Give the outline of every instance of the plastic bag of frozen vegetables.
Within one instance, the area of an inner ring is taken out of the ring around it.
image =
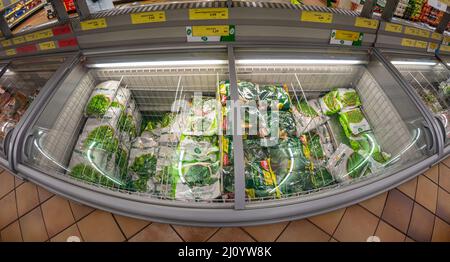
[[[363,132],[369,131],[371,128],[363,113],[360,108],[352,108],[348,109],[344,109],[340,112],[339,117],[339,121],[347,137],[353,136],[357,136],[359,134]]]
[[[193,135],[210,136],[218,134],[218,107],[217,102],[214,98],[208,99],[197,98],[194,98],[190,112],[188,116],[186,129],[182,134],[189,135]]]
[[[110,106],[114,99],[118,90],[120,82],[111,80],[109,81],[103,82],[97,85],[94,89],[89,99],[85,109],[85,115],[89,117],[102,117]]]
[[[348,181],[371,173],[370,164],[369,156],[365,157],[360,154],[344,144],[340,144],[339,146],[330,158],[327,165],[327,169],[336,180],[340,182]]]
[[[98,125],[94,128],[88,129],[93,126],[87,123],[83,131],[78,140],[70,161],[69,168],[69,174],[78,178],[103,185],[125,188],[128,182],[127,168],[128,164],[128,153],[124,147],[119,142],[114,129],[108,125]],[[95,119],[88,119],[88,121],[99,121]],[[82,172],[84,170],[88,170],[86,174]],[[93,170],[96,172],[91,172]]]
[[[174,180],[175,189],[173,193],[176,199],[201,199],[205,200],[220,197],[220,168],[219,149],[217,137],[213,136],[209,137],[182,136],[178,150],[176,161],[172,163],[172,177]]]
[[[245,104],[249,102],[254,102],[255,104],[258,99],[259,94],[258,90],[258,86],[250,82],[244,81],[238,81],[237,85],[238,85],[239,100]],[[227,101],[232,99],[231,98],[230,89],[230,85],[228,80],[224,81],[219,82],[219,89],[220,101],[222,105],[226,105]]]
[[[259,128],[260,134],[268,133],[265,135],[273,138],[278,137],[284,139],[288,137],[293,137],[297,135],[296,123],[291,112],[289,111],[280,111],[268,111],[266,116],[263,115],[262,119],[259,123]]]
[[[326,94],[326,95],[319,99],[320,103],[323,113],[327,115],[331,115],[337,113],[342,109],[347,108],[360,106],[361,104],[360,99],[355,89],[349,88],[336,88]]]
[[[272,102],[276,102],[276,108],[283,111],[290,110],[291,106],[290,98],[287,90],[287,85],[261,85],[258,87],[259,91],[259,107],[271,108]]]
[[[371,132],[366,132],[357,136],[353,136],[349,138],[349,142],[352,149],[357,152],[361,155],[365,157],[370,156],[369,160],[371,169],[374,172],[379,169],[387,165],[391,157],[391,155],[387,153],[382,151],[381,147],[376,140],[375,135]]]
[[[299,133],[309,132],[310,131],[325,123],[325,122],[329,120],[329,117],[325,116],[322,112],[320,107],[320,103],[318,99],[312,99],[307,102],[303,100],[302,102],[297,103],[296,107],[292,109],[293,116],[295,120],[297,129]]]

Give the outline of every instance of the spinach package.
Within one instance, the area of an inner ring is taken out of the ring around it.
[[[272,103],[276,103],[276,109],[285,111],[291,109],[291,105],[290,98],[287,90],[288,90],[286,85],[261,85],[258,87],[259,91],[259,104],[260,108],[262,107],[267,108],[271,108]]]
[[[129,167],[132,183],[132,187],[136,190],[140,192],[147,192],[152,188],[150,179],[154,177],[156,173],[156,169],[158,148],[158,143],[154,137],[148,136],[150,137],[139,137],[133,142],[131,150],[130,149]]]
[[[340,144],[339,146],[330,158],[327,165],[327,168],[330,173],[337,181],[342,182],[348,181],[368,174],[371,172],[370,165],[370,161],[369,156],[365,157],[351,149],[351,148],[344,144]]]
[[[244,81],[238,81],[237,86],[238,86],[239,100],[245,104],[250,102],[251,103],[255,103],[258,99],[259,92],[258,91],[258,86],[250,82]],[[231,100],[230,87],[229,81],[228,80],[226,81],[221,81],[219,84],[219,89],[220,101],[222,105],[226,105],[227,101]]]
[[[175,199],[200,199],[204,200],[216,198],[220,196],[220,168],[219,149],[217,137],[208,137],[182,136],[178,150],[177,157],[171,168],[175,186],[174,195]]]
[[[303,133],[308,132],[312,130],[325,123],[330,119],[323,114],[320,107],[320,103],[318,99],[312,99],[307,102],[303,101],[299,102],[292,110],[297,129],[300,134]]]
[[[259,129],[261,136],[265,135],[274,138],[278,137],[284,139],[291,137],[297,136],[296,124],[292,114],[290,111],[280,111],[268,111],[266,116],[262,115],[260,123]]]
[[[89,99],[85,109],[85,115],[89,117],[102,117],[106,112],[110,106],[114,99],[118,90],[120,82],[111,80],[109,81],[103,82],[97,85],[94,89]]]
[[[342,109],[352,107],[357,107],[361,105],[360,99],[355,89],[351,88],[337,88],[338,98]]]
[[[186,129],[182,134],[189,135],[204,136],[208,136],[217,135],[219,127],[218,122],[218,107],[216,99],[202,99],[194,98],[194,100],[187,119],[187,124]]]
[[[356,136],[359,134],[370,130],[371,128],[363,113],[360,108],[351,108],[349,109],[345,109],[340,112],[339,116],[339,120],[344,131],[347,137]]]
[[[358,136],[354,136],[349,138],[350,145],[354,151],[358,152],[361,155],[365,157],[369,157],[370,166],[372,171],[374,172],[379,169],[383,168],[387,164],[391,157],[391,155],[387,153],[382,151],[381,147],[376,140],[375,135],[371,132],[365,132]]]

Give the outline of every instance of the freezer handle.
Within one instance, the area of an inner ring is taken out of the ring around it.
[[[438,125],[442,132],[442,134],[444,137],[444,142],[447,138],[447,134],[446,129],[443,122],[441,121],[444,121],[437,116],[434,117],[438,120],[437,123],[438,121]]]
[[[426,150],[430,152],[433,151],[435,143],[434,144],[433,134],[429,127],[427,122],[423,122],[424,137],[426,141],[427,146]]]
[[[34,135],[35,134],[31,133],[27,135],[24,141],[23,151],[22,153],[22,157],[24,162],[28,162],[29,160],[29,152],[31,152],[31,146],[30,139],[34,137]]]

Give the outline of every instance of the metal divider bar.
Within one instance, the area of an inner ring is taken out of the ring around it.
[[[235,199],[234,208],[239,210],[240,209],[245,209],[245,169],[242,132],[238,129],[242,126],[240,125],[241,117],[241,113],[239,101],[239,97],[237,83],[237,76],[235,66],[235,61],[234,48],[232,45],[228,45],[228,57],[229,71],[230,93],[231,98],[233,103],[232,106],[232,118],[233,122],[232,126],[233,134],[233,142],[234,164],[234,183]]]

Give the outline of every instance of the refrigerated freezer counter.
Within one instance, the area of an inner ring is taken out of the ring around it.
[[[450,119],[450,72],[444,64],[433,55],[425,55],[397,52],[390,52],[386,50],[383,53],[394,67],[396,68],[406,83],[410,85],[417,96],[429,111],[431,115],[435,116],[437,127],[439,125],[443,142],[443,154],[447,156],[450,152],[450,126],[448,122]]]
[[[251,225],[300,218],[332,210],[357,202],[394,187],[426,169],[436,160],[435,135],[429,124],[430,119],[423,115],[378,58],[365,49],[360,50],[275,48],[209,48],[189,49],[90,55],[83,57],[57,85],[55,91],[42,108],[34,111],[16,142],[17,170],[36,183],[52,191],[80,202],[117,213],[150,220],[193,225]]]
[[[8,161],[10,149],[14,139],[13,131],[16,127],[21,125],[22,119],[26,118],[28,110],[31,106],[38,95],[55,72],[59,69],[66,59],[67,55],[42,56],[16,59],[5,64],[1,71],[0,84],[0,160],[2,165],[9,169],[13,169]]]

